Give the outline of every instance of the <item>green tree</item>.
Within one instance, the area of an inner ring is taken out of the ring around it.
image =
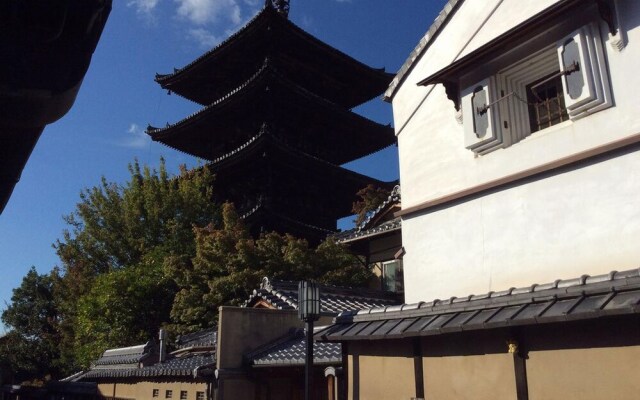
[[[219,217],[219,207],[211,201],[212,196],[213,176],[206,166],[189,171],[183,166],[176,178],[167,173],[163,159],[158,169],[143,168],[136,162],[129,165],[130,179],[123,185],[110,182],[103,178],[100,185],[84,190],[74,212],[65,218],[70,227],[54,245],[62,263],[62,279],[57,285],[57,302],[61,316],[60,330],[61,334],[60,351],[61,360],[70,370],[78,365],[86,366],[87,362],[107,347],[124,345],[146,340],[162,325],[170,321],[169,310],[175,291],[175,285],[163,273],[164,258],[172,256],[195,257],[195,237],[193,226],[215,225]]]
[[[356,213],[356,218],[355,222],[356,226],[361,224],[370,214],[373,211],[389,197],[390,193],[388,190],[369,184],[368,186],[360,190],[356,194],[361,200],[354,202],[352,206],[352,212]]]
[[[10,304],[2,314],[2,322],[10,329],[3,339],[0,349],[0,358],[16,372],[18,381],[29,380],[47,375],[59,376],[60,366],[57,361],[59,353],[57,344],[59,340],[58,326],[59,322],[59,313],[54,298],[54,286],[59,277],[56,269],[49,274],[38,274],[33,266],[23,279],[20,286],[14,289]]]
[[[256,240],[251,238],[232,205],[228,203],[223,205],[223,224],[220,229],[210,226],[203,228],[195,228],[196,238],[196,256],[190,259],[186,257],[174,257],[166,259],[165,268],[167,274],[173,277],[179,289],[176,295],[171,313],[174,331],[182,333],[209,326],[214,323],[220,305],[239,305],[245,301],[253,289],[257,287],[263,277],[286,280],[314,279],[323,283],[347,286],[365,286],[371,277],[371,272],[364,268],[360,261],[343,247],[330,240],[321,243],[316,249],[310,248],[306,240],[272,232],[264,234]]]

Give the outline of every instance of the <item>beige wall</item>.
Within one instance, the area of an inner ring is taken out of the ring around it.
[[[464,356],[423,357],[423,367],[425,387],[425,399],[430,400],[446,400],[450,399],[465,400],[515,400],[516,394],[512,355],[505,352],[504,354],[491,354]]]
[[[380,398],[391,399],[395,398],[404,399],[409,399],[415,396],[415,384],[413,370],[414,363],[413,358],[405,357],[360,356],[360,377],[368,377],[368,380],[361,379],[360,394],[360,399],[367,399]]]
[[[266,344],[284,335],[293,327],[302,327],[303,323],[297,318],[297,311],[228,307],[220,307],[218,327],[217,369],[230,369],[242,367],[242,355],[247,352]]]
[[[509,354],[507,342],[516,333],[519,349],[523,354],[529,400],[598,400],[605,399],[628,400],[640,398],[640,326],[638,316],[629,316],[506,329],[492,329],[462,333],[422,337],[420,343],[425,400],[484,400],[515,400],[517,396],[514,354]],[[415,396],[415,371],[413,359],[413,339],[407,339],[347,342],[347,372],[348,400],[409,399]]]
[[[377,341],[357,343],[348,343],[348,350],[349,354],[347,367],[348,391],[348,398],[361,400],[378,399],[409,399],[415,396],[414,361],[411,341],[407,340],[400,341]]]
[[[123,381],[112,383],[98,383],[98,392],[105,397],[114,397],[126,399],[147,400],[166,400],[166,390],[172,390],[172,395],[171,400],[180,400],[181,391],[187,391],[187,400],[196,400],[196,392],[206,392],[206,383],[202,382],[182,382],[171,380],[143,381]],[[159,396],[156,398],[152,397],[153,389],[159,389]]]
[[[629,347],[576,349],[529,352],[529,358],[527,362],[527,373],[530,400],[541,400],[562,398],[564,400],[597,400],[606,399],[627,400],[638,399],[640,395],[640,346],[627,346]]]

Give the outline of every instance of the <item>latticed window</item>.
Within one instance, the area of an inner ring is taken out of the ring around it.
[[[531,133],[547,128],[569,119],[564,100],[561,76],[557,73],[527,85],[527,102],[529,106],[529,120]]]
[[[204,392],[200,391],[196,392],[196,400],[205,400]]]
[[[152,397],[156,398],[159,397],[159,389],[153,389],[152,392]]]
[[[172,397],[172,390],[166,390],[165,394],[165,398],[167,399],[171,399]]]
[[[180,400],[187,400],[188,397],[187,392],[188,391],[181,391],[180,394]]]
[[[508,146],[521,141],[532,134],[569,120],[574,121],[613,105],[607,74],[599,23],[592,22],[547,46],[536,49],[537,44],[523,45],[518,51],[524,57],[502,67],[480,81],[461,90],[460,97],[464,127],[465,147],[480,155]]]

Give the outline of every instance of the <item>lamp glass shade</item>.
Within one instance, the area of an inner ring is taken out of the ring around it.
[[[320,315],[320,292],[317,283],[310,281],[300,281],[298,288],[298,315],[301,320],[306,321],[310,321],[317,320]]]

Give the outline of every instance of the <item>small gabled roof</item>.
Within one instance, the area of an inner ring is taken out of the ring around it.
[[[294,81],[303,83],[311,90],[319,95],[348,108],[354,107],[382,93],[393,76],[382,69],[374,69],[319,40],[295,25],[271,6],[267,4],[258,14],[243,27],[227,39],[186,66],[166,75],[156,75],[156,80],[162,87],[200,104],[205,105],[227,92],[231,85],[235,85],[255,72],[265,57],[273,58]]]
[[[321,311],[322,315],[337,315],[342,312],[366,309],[373,307],[384,307],[399,304],[395,294],[376,290],[361,288],[348,288],[326,285],[320,285]],[[295,310],[298,306],[298,282],[272,281],[264,277],[259,289],[255,290],[245,303],[244,307],[253,307],[260,303],[274,309]]]
[[[584,275],[576,279],[560,280],[550,283],[477,295],[409,304],[343,313],[337,317],[335,324],[315,334],[316,340],[338,341],[382,339],[389,339],[446,334],[456,332],[541,324],[600,318],[609,316],[640,315],[640,269],[624,271],[594,276]]]
[[[401,217],[385,218],[391,212],[394,207],[398,207],[401,202],[401,194],[400,185],[396,185],[391,192],[387,199],[379,206],[359,225],[356,228],[334,235],[334,239],[339,243],[347,244],[354,241],[377,236],[401,230]]]
[[[188,349],[209,348],[213,347],[214,349],[217,344],[217,327],[210,328],[200,331],[179,336],[176,340],[175,345],[178,350]]]
[[[305,365],[306,355],[306,334],[304,329],[296,328],[292,328],[288,333],[272,342],[258,348],[248,353],[244,356],[248,363],[255,368],[260,367],[299,367]],[[314,365],[339,365],[342,361],[342,351],[340,343],[318,342],[313,342],[313,361]]]
[[[145,344],[120,348],[115,348],[106,350],[99,359],[94,362],[93,368],[97,369],[108,368],[131,367],[137,367],[139,363],[144,361],[156,353],[156,347],[154,341],[150,341]]]

